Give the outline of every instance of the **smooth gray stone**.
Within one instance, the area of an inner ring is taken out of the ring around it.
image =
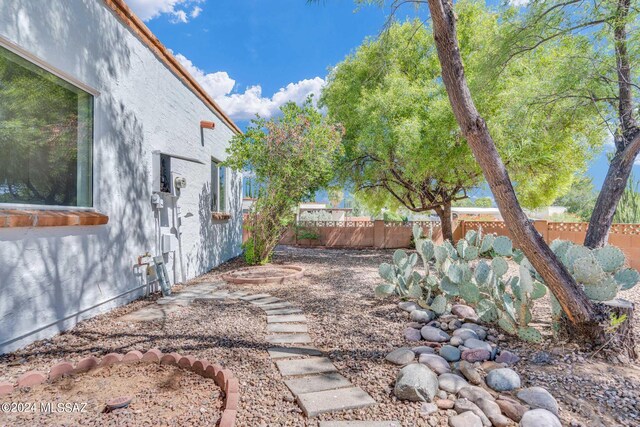
[[[424,326],[421,330],[421,334],[424,339],[428,341],[435,342],[445,342],[449,341],[450,337],[447,333],[438,328],[430,326]]]
[[[473,338],[469,338],[464,341],[464,346],[470,349],[482,349],[486,350],[490,352],[492,351],[492,346],[488,343],[484,341],[477,339]]]
[[[443,345],[439,351],[439,355],[449,362],[455,362],[460,360],[461,356],[461,351],[457,348],[451,345]]]
[[[368,393],[358,387],[346,388],[301,394],[297,396],[298,403],[307,417],[314,417],[320,414],[330,412],[334,412],[371,406],[377,403]]]
[[[450,372],[450,365],[445,359],[440,356],[433,354],[428,354],[424,353],[419,356],[419,363],[426,365],[429,368],[437,374],[442,374]]]
[[[482,419],[472,412],[468,411],[454,416],[449,418],[448,421],[450,427],[483,427]]]
[[[517,394],[517,397],[521,400],[530,405],[532,409],[542,408],[551,412],[557,416],[558,414],[558,404],[555,398],[545,389],[541,387],[531,387],[520,390]]]
[[[488,386],[494,390],[500,392],[513,390],[521,387],[521,383],[519,375],[511,369],[507,368],[498,368],[500,369],[495,369],[489,372],[485,379]]]
[[[455,374],[450,373],[446,373],[438,376],[439,388],[452,394],[456,394],[464,387],[470,386],[467,381],[461,377]]]
[[[539,408],[537,409],[530,410],[525,413],[520,421],[520,427],[562,427],[560,420],[552,413],[544,409]]]
[[[405,365],[414,361],[415,357],[415,353],[411,350],[407,348],[398,348],[389,353],[384,359],[396,365]]]
[[[425,401],[429,402],[433,400],[438,390],[438,378],[433,371],[424,365],[420,364],[410,364],[401,369],[397,375],[394,393],[397,398],[402,400],[419,401]]]

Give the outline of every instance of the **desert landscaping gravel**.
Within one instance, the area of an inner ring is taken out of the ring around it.
[[[373,297],[373,287],[381,282],[378,274],[378,265],[389,260],[394,251],[308,249],[285,247],[276,252],[273,263],[302,265],[306,269],[305,278],[282,284],[246,285],[224,285],[227,289],[269,293],[291,303],[303,311],[313,343],[332,361],[339,373],[371,395],[379,404],[368,408],[324,415],[311,419],[304,417],[267,352],[266,316],[259,308],[239,300],[228,300],[196,302],[170,313],[163,320],[139,323],[122,321],[119,317],[152,303],[157,297],[143,299],[81,323],[72,330],[8,355],[0,356],[0,381],[14,379],[31,368],[44,370],[61,360],[76,361],[90,354],[101,356],[111,352],[143,351],[155,347],[217,362],[231,369],[240,381],[241,401],[237,421],[238,426],[317,426],[320,420],[398,420],[405,426],[447,426],[448,420],[423,403],[396,400],[393,391],[399,367],[384,359],[394,349],[413,346],[404,339],[404,332],[411,320],[408,313],[397,308],[397,299],[380,300]],[[640,425],[640,366],[627,360],[612,360],[610,355],[599,354],[591,358],[592,351],[580,351],[579,345],[547,340],[544,344],[534,345],[503,337],[499,347],[515,352],[521,359],[513,368],[521,377],[523,387],[542,386],[551,392],[558,401],[563,425],[590,426]],[[240,258],[188,283],[217,282],[221,273],[244,265]],[[533,318],[546,316],[549,304],[544,297],[536,307]],[[636,303],[640,303],[640,291],[636,288],[621,295]],[[148,410],[136,415],[154,425],[154,410]],[[540,324],[546,331],[550,331],[549,324]],[[98,424],[103,415],[99,414],[95,417]],[[1,413],[0,425],[6,424]],[[636,329],[640,326],[636,315]]]

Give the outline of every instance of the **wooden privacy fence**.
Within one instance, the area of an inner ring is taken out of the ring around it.
[[[432,221],[408,222],[387,222],[380,220],[373,221],[303,221],[298,223],[297,228],[293,227],[288,230],[280,241],[281,244],[314,247],[353,248],[375,248],[379,249],[400,248],[407,248],[411,245],[413,225],[417,223],[423,228],[425,236],[431,228],[435,242],[442,242],[441,223]],[[609,244],[619,247],[624,252],[631,267],[640,269],[640,224],[613,224],[609,237]],[[582,245],[586,232],[588,223],[551,222],[544,220],[534,220],[533,225],[548,243],[556,239],[569,240]],[[463,237],[467,231],[482,228],[483,233],[492,233],[511,237],[510,233],[503,221],[471,221],[461,220],[453,223],[453,231],[454,241]],[[296,236],[310,233],[316,235],[317,239],[300,239]],[[249,235],[245,231],[243,235],[245,241]]]

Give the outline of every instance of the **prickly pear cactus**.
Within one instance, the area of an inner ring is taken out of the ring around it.
[[[501,256],[511,256],[513,247],[511,239],[505,236],[497,236],[493,242],[493,248],[496,253]]]

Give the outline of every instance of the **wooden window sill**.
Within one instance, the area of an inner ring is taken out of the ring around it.
[[[89,211],[65,210],[33,210],[11,209],[0,209],[0,228],[29,227],[45,227],[68,226],[90,226],[108,224],[109,217],[101,213]]]
[[[225,221],[230,219],[231,217],[232,216],[228,213],[224,212],[212,212],[211,216],[212,220],[217,221]]]

